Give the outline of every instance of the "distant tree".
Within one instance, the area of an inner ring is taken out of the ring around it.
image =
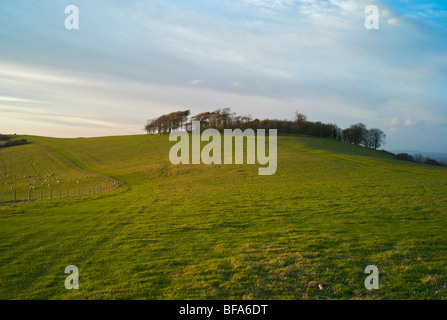
[[[186,111],[182,111],[174,112],[168,115],[170,118],[170,131],[179,129],[182,130],[186,125],[188,118],[190,114],[190,110],[184,110]]]
[[[351,125],[350,130],[351,140],[350,138],[352,144],[358,145],[364,143],[367,130],[366,126],[362,123],[358,123],[358,124]]]
[[[10,137],[6,135],[0,134],[0,141],[3,141],[10,140]]]
[[[372,148],[372,135],[370,130],[366,130],[364,137],[363,145],[368,148]]]
[[[5,148],[15,146],[26,144],[29,142],[25,139],[14,140],[8,139],[10,140],[6,140],[6,142],[2,144],[0,144],[0,148]]]
[[[148,120],[145,129],[148,134],[168,134],[175,130],[179,129],[181,130],[186,129],[187,119],[190,114],[190,110],[186,110],[184,111],[180,111],[174,112],[160,116],[160,117]]]
[[[352,138],[351,129],[349,128],[345,128],[347,129],[342,130],[342,141],[349,143],[352,143]]]
[[[307,116],[305,114],[299,113],[297,110],[295,113],[295,122],[298,124],[302,123],[307,121]]]
[[[242,115],[242,120],[244,123],[248,123],[252,120],[252,116],[250,115],[244,115],[243,117]]]
[[[220,113],[221,125],[220,131],[224,132],[222,130],[231,126],[233,121],[233,116],[236,114],[231,112],[230,108],[223,108]]]
[[[366,141],[365,146],[370,148],[377,149],[381,147],[385,142],[386,136],[384,132],[380,129],[376,128],[373,128],[366,131],[365,135],[365,139]]]
[[[421,154],[420,153],[415,155],[414,156],[414,161],[420,163],[424,163],[426,158]]]
[[[192,121],[200,121],[200,131],[210,128],[214,128],[221,132],[225,129],[245,129],[250,128],[255,130],[260,129],[276,129],[278,134],[303,134],[343,141],[349,143],[376,149],[383,145],[386,137],[382,130],[375,128],[368,130],[363,123],[354,124],[343,130],[335,124],[318,121],[314,122],[308,120],[307,116],[297,111],[293,120],[261,119],[253,119],[251,115],[238,115],[234,113],[228,108],[221,108],[210,112],[203,112],[190,117],[190,110],[173,112],[147,121],[145,129],[148,134],[168,134],[175,130],[179,130],[188,132],[192,132]]]
[[[295,114],[295,124],[296,126],[293,131],[295,133],[302,134],[306,134],[309,130],[309,124],[308,119],[306,115],[296,111]]]
[[[406,153],[400,153],[395,156],[395,157],[397,160],[401,160],[414,162],[414,158],[410,155]]]
[[[202,112],[204,113],[200,113],[192,117],[192,120],[196,121],[200,121],[201,131],[209,127],[210,123],[211,113],[209,112]]]
[[[149,134],[153,134],[157,133],[156,120],[155,118],[153,119],[148,120],[144,128],[148,135]]]
[[[341,141],[342,139],[342,129],[340,128],[335,124],[331,124],[331,134],[330,138],[331,138],[335,140]]]
[[[438,166],[442,166],[442,164],[436,160],[432,159],[428,157],[427,157],[424,162],[426,164],[434,165]]]

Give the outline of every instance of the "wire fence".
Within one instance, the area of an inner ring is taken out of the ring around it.
[[[87,187],[79,188],[73,188],[42,190],[36,190],[30,189],[26,192],[22,192],[14,190],[11,193],[11,200],[0,201],[2,203],[12,203],[28,201],[28,202],[35,201],[62,199],[75,198],[94,195],[103,194],[117,189],[120,185],[119,181],[111,179],[112,184],[108,186]]]

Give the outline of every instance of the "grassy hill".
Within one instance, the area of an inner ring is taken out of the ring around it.
[[[22,146],[10,147],[2,150],[0,158],[0,202],[9,202],[14,201],[14,193],[17,201],[36,200],[54,198],[70,197],[98,193],[113,186],[113,180],[108,177],[99,175],[83,170],[71,161],[43,144],[34,144]]]
[[[278,170],[274,176],[258,176],[258,165],[171,165],[168,156],[171,145],[167,136],[138,135],[81,139],[62,139],[25,136],[31,144],[0,150],[0,202],[10,197],[12,184],[24,193],[38,179],[59,178],[60,189],[83,187],[109,186],[115,178],[121,185],[109,192],[43,201],[4,202],[0,204],[0,299],[315,299],[318,295],[336,299],[447,299],[447,215],[447,169],[395,160],[387,154],[335,141],[303,136],[278,136]],[[377,265],[380,272],[380,290],[369,291],[364,288],[365,266]],[[80,290],[66,290],[64,268],[69,265],[77,265],[80,275]]]

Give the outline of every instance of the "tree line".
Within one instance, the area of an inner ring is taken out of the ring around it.
[[[222,133],[224,129],[240,129],[244,130],[250,128],[254,130],[261,129],[277,129],[278,134],[302,134],[337,140],[357,145],[362,145],[368,148],[377,149],[381,147],[385,142],[386,136],[384,132],[377,128],[368,129],[363,123],[354,124],[343,130],[335,124],[309,121],[306,115],[296,112],[293,120],[261,119],[253,119],[251,115],[239,115],[233,112],[228,108],[224,108],[209,112],[203,112],[190,117],[190,110],[178,111],[163,115],[159,117],[148,120],[144,128],[147,134],[169,134],[174,131],[182,131],[191,132],[192,125],[192,121],[200,121],[200,128],[201,132],[209,128],[213,128]]]
[[[401,153],[394,155],[397,160],[400,160],[414,162],[427,164],[439,166],[447,166],[447,164],[436,160],[429,157],[425,157],[421,154],[417,154],[413,156],[407,153]]]

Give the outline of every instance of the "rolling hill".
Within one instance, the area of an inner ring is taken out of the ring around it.
[[[336,141],[304,136],[278,136],[278,169],[274,176],[258,176],[258,165],[171,165],[168,156],[171,145],[167,136],[136,135],[94,138],[64,139],[24,136],[31,144],[0,150],[0,299],[315,299],[322,296],[332,299],[447,299],[447,234],[447,169],[396,160],[384,153]],[[51,200],[10,202],[13,186],[24,195],[19,200],[25,199],[31,185],[39,198],[41,189],[48,190],[54,187],[42,186],[42,179],[56,179],[56,190],[88,188],[95,190],[103,186],[102,192],[59,198]],[[376,264],[380,273],[380,289],[371,291],[364,289],[365,267]],[[69,265],[77,265],[80,275],[80,290],[66,290],[64,268]]]

